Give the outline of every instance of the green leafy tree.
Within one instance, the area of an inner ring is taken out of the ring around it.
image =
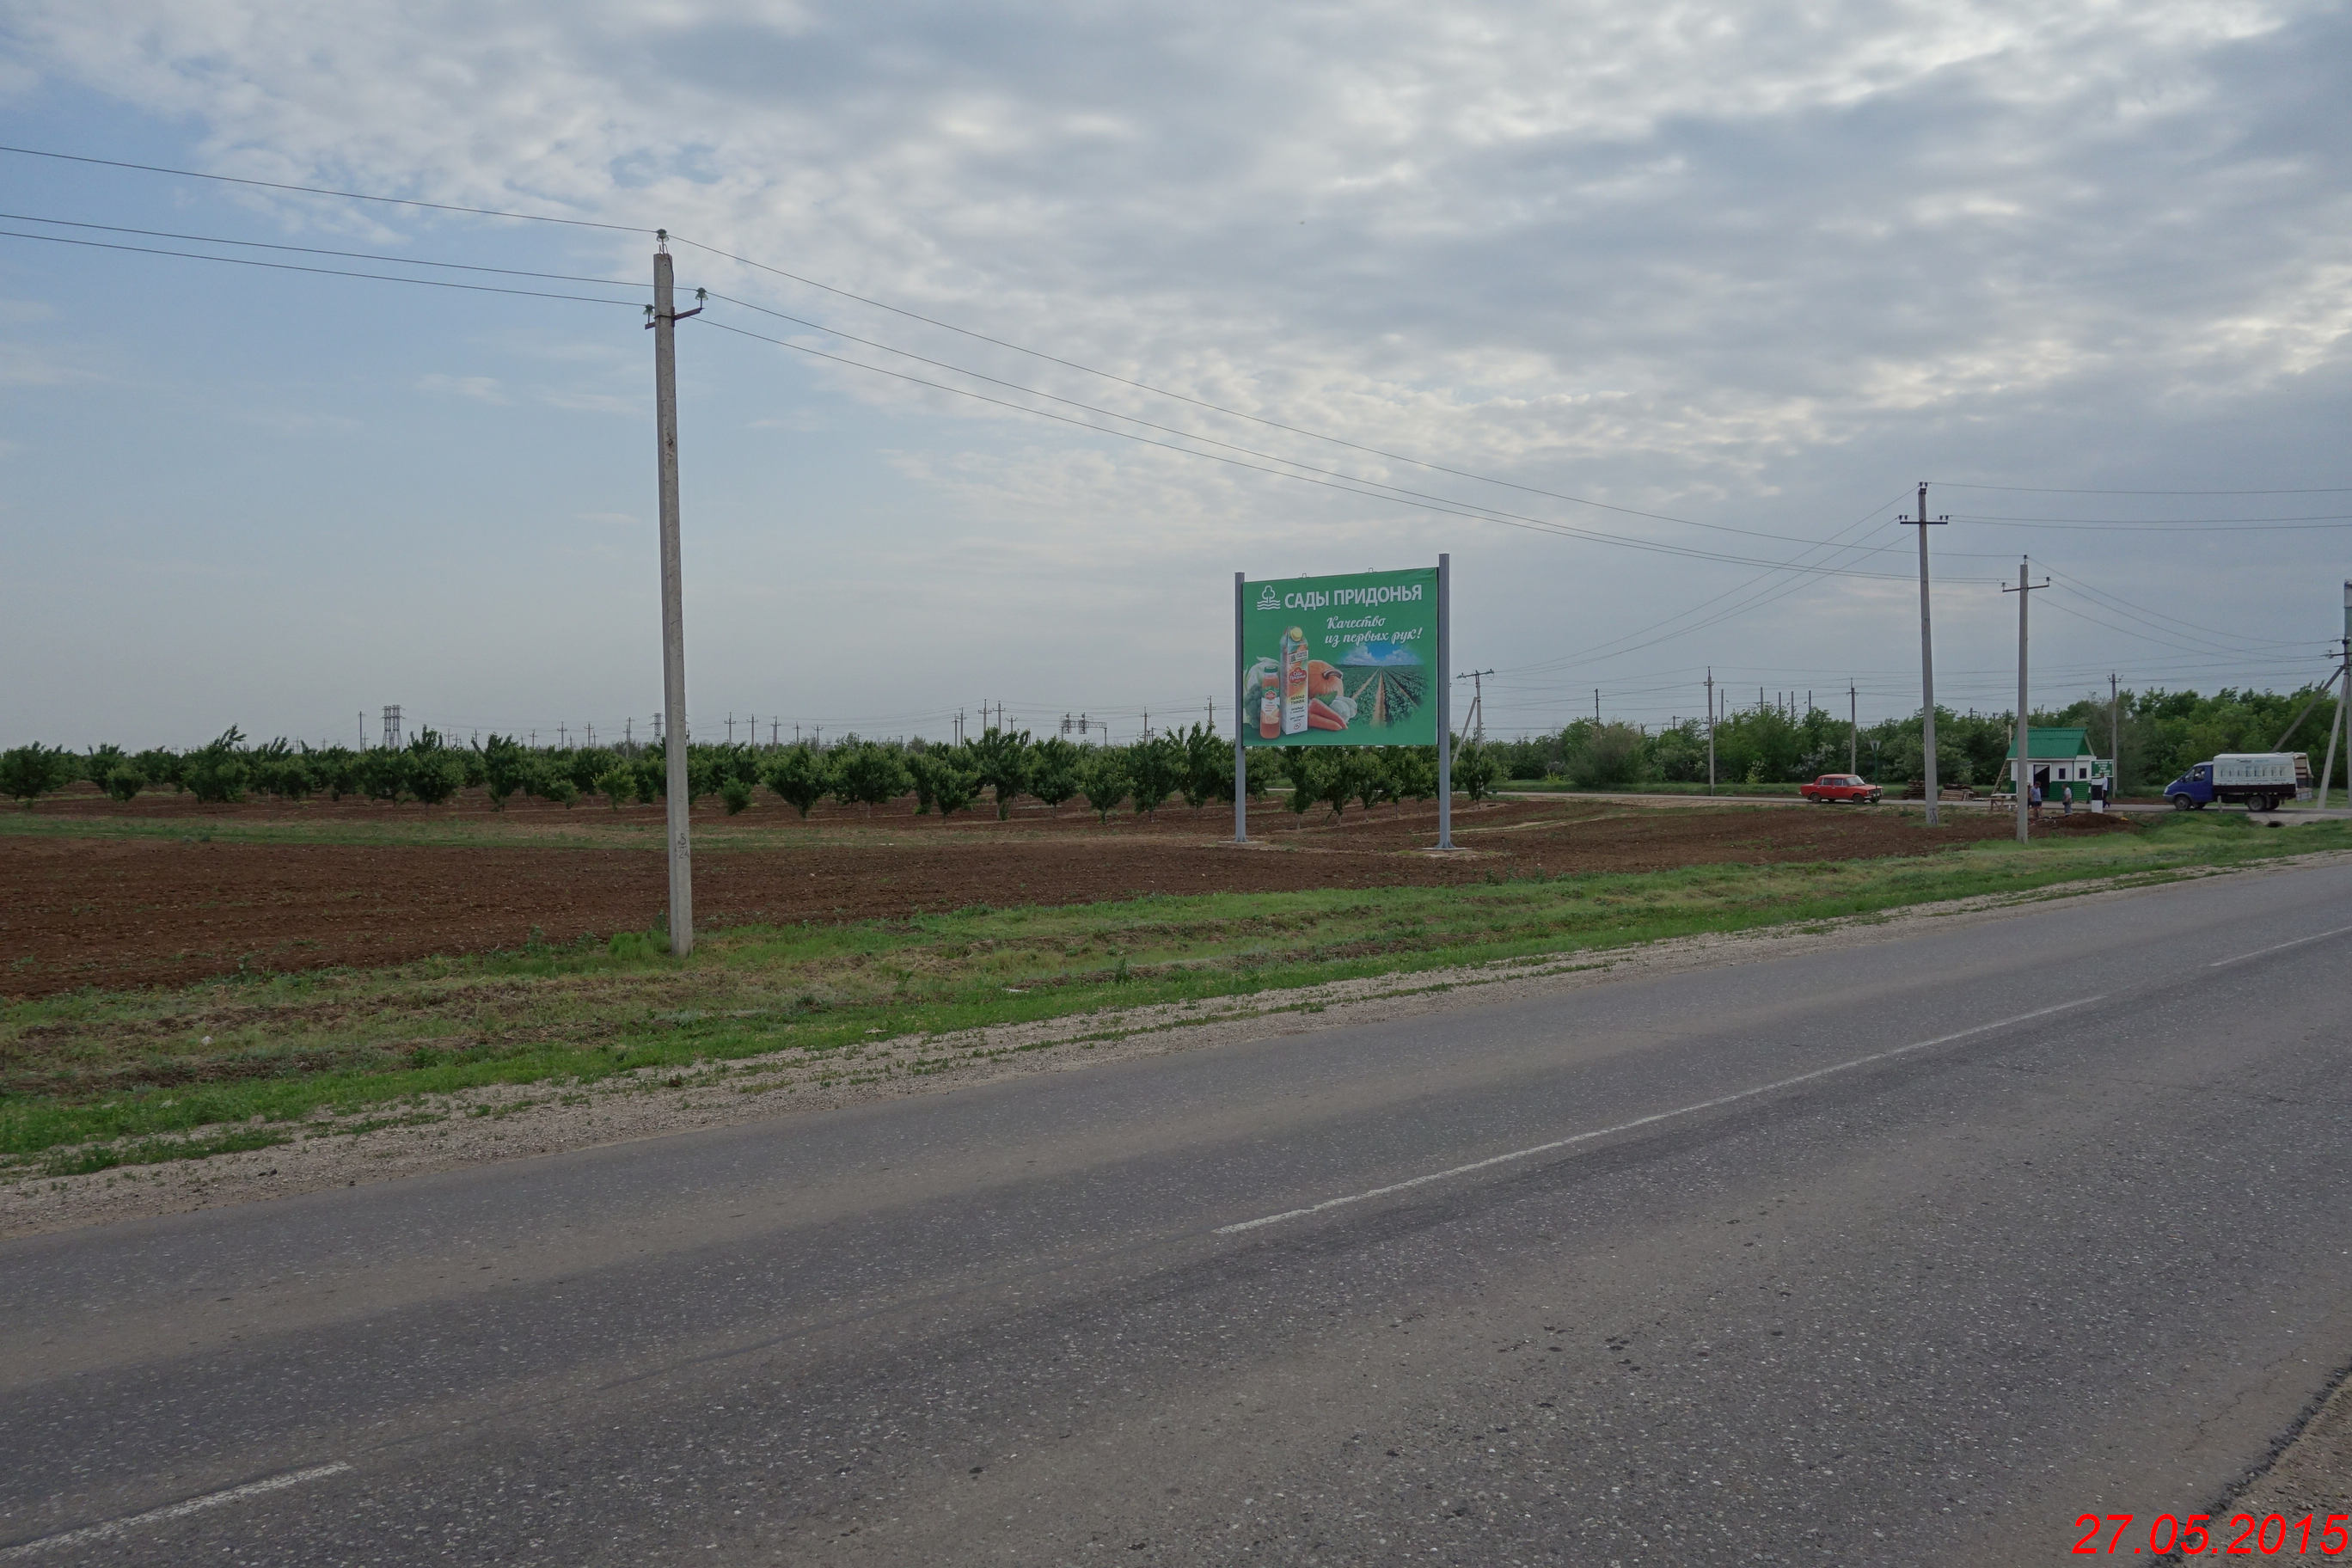
[[[1031,767],[1031,738],[1028,731],[1016,731],[990,728],[965,748],[966,762],[981,784],[992,791],[999,821],[1009,818],[1012,800],[1028,788]]]
[[[1177,787],[1190,807],[1197,812],[1210,800],[1232,798],[1233,752],[1232,742],[1203,724],[1195,724],[1183,732],[1180,741],[1184,761],[1183,774]]]
[[[1055,735],[1034,744],[1030,761],[1029,792],[1057,815],[1060,805],[1079,793],[1085,752],[1066,740]]]
[[[233,726],[213,742],[185,757],[181,776],[187,789],[203,804],[229,804],[242,800],[250,770],[244,753],[244,737],[239,728]]]
[[[557,773],[543,779],[536,792],[545,798],[568,809],[574,807],[582,795],[566,773]]]
[[[1403,800],[1424,801],[1433,796],[1436,787],[1434,746],[1385,747],[1382,761],[1388,778],[1388,798],[1400,803]]]
[[[79,776],[103,787],[106,780],[112,772],[131,761],[121,747],[109,743],[91,748],[80,764]]]
[[[182,760],[179,754],[167,748],[156,747],[143,751],[132,759],[133,765],[142,773],[151,785],[169,784],[177,794],[184,788],[181,780]]]
[[[463,786],[466,770],[463,762],[442,743],[440,733],[429,728],[422,729],[407,751],[405,785],[417,800],[425,805],[442,805],[453,799]]]
[[[667,800],[667,769],[666,757],[661,752],[649,750],[646,753],[635,760],[631,767],[636,777],[636,795],[641,803],[653,804]]]
[[[1147,740],[1140,740],[1126,747],[1129,784],[1138,814],[1155,816],[1159,807],[1187,778],[1186,758],[1181,741],[1164,734]]]
[[[1475,741],[1460,742],[1451,765],[1451,783],[1473,801],[1482,801],[1491,795],[1497,777],[1497,769],[1492,755],[1483,744]]]
[[[634,771],[616,758],[612,765],[593,780],[595,791],[605,798],[611,809],[617,811],[635,796],[636,776]]]
[[[1350,795],[1359,801],[1368,815],[1382,800],[1393,799],[1394,779],[1378,748],[1351,748],[1348,761],[1347,774]]]
[[[1588,788],[1622,788],[1637,783],[1643,776],[1647,739],[1638,728],[1617,721],[1591,726],[1568,760],[1568,774],[1576,784]]]
[[[1130,785],[1125,754],[1110,748],[1084,748],[1086,753],[1079,770],[1079,789],[1090,808],[1097,812],[1098,821],[1107,824],[1109,814],[1127,797]]]
[[[808,745],[795,743],[767,758],[762,772],[762,782],[773,793],[794,808],[803,821],[832,786],[824,757]]]
[[[405,750],[372,746],[360,754],[355,771],[360,793],[367,798],[397,804],[407,792],[410,754]]]
[[[982,782],[978,773],[966,767],[953,752],[943,751],[929,754],[930,771],[929,785],[932,800],[943,817],[970,807],[977,798]]]
[[[888,747],[865,741],[835,748],[832,755],[833,795],[845,804],[863,805],[870,816],[875,806],[890,802],[911,788],[912,781],[898,752]]]
[[[29,811],[35,800],[71,781],[79,768],[79,760],[64,749],[33,743],[12,748],[0,754],[0,792],[17,801]]]
[[[528,784],[531,772],[530,752],[514,738],[492,733],[481,748],[484,789],[495,810],[503,810],[507,800]]]
[[[1283,755],[1284,773],[1291,790],[1287,805],[1297,819],[1296,826],[1303,827],[1306,814],[1323,800],[1333,769],[1331,762],[1323,753],[1324,748],[1303,746],[1284,747]]]
[[[141,793],[147,782],[144,775],[134,763],[125,761],[110,772],[102,782],[102,788],[109,797],[120,804],[127,804]]]
[[[753,796],[752,786],[739,776],[730,774],[719,786],[719,793],[726,813],[730,816],[737,816],[751,805]]]

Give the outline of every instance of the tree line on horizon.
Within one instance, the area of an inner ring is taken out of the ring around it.
[[[2315,783],[2336,705],[2314,683],[2285,693],[2225,688],[2211,695],[2157,689],[2121,692],[2120,754],[2114,714],[2107,700],[2093,697],[2030,716],[2034,729],[2083,728],[2094,755],[2119,760],[2120,791],[2158,789],[2198,763],[2225,752],[2311,752]],[[1873,782],[1903,786],[1924,777],[1924,750],[1919,712],[1851,729],[1844,716],[1819,707],[1801,713],[1769,705],[1730,713],[1716,729],[1716,777],[1722,786],[1790,784],[1848,768],[1850,733],[1856,770]],[[1657,729],[1581,719],[1553,733],[1488,742],[1496,763],[1510,781],[1558,779],[1583,787],[1627,787],[1647,783],[1705,784],[1707,777],[1707,726],[1702,716]],[[1941,785],[1989,787],[2002,776],[2012,742],[2014,714],[1963,712],[1937,709],[1937,774]],[[2348,762],[2338,760],[2334,782],[2343,784]]]
[[[987,799],[1002,820],[1024,795],[1055,811],[1077,799],[1105,821],[1122,805],[1150,816],[1173,796],[1198,811],[1212,801],[1231,803],[1235,781],[1231,738],[1200,724],[1116,747],[1081,746],[1057,736],[1037,741],[1025,731],[992,729],[960,743],[864,740],[852,733],[827,744],[689,744],[686,784],[690,803],[715,795],[730,816],[743,811],[763,788],[806,816],[824,799],[871,811],[911,796],[915,814],[950,816]],[[497,810],[519,794],[569,806],[596,797],[613,808],[667,799],[667,752],[655,745],[535,748],[494,733],[479,743],[452,744],[428,728],[402,747],[316,747],[277,740],[255,745],[235,726],[206,745],[184,751],[97,746],[85,752],[30,744],[0,752],[0,793],[25,804],[85,779],[122,804],[152,788],[171,788],[207,804],[233,804],[256,795],[293,802],[315,796],[444,805],[467,788],[480,788]],[[1278,781],[1294,813],[1431,798],[1436,791],[1435,747],[1253,747],[1244,788],[1255,800]],[[1498,777],[1488,751],[1474,742],[1457,742],[1452,775],[1455,791],[1483,799]]]

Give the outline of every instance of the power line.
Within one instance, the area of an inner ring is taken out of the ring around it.
[[[2327,514],[2284,518],[2130,520],[2110,519],[2071,519],[2039,517],[2005,517],[1972,514],[1954,514],[1953,520],[2000,526],[2054,527],[2095,531],[2129,531],[2168,532],[2198,531],[2245,531],[2342,528],[2352,525],[2352,514]]]
[[[440,268],[509,276],[628,288],[643,287],[635,281],[409,258],[396,255],[247,240],[0,212],[0,221],[26,221],[50,226],[61,226],[225,246],[394,263],[405,266]]]
[[[241,177],[164,166],[0,144],[0,153],[269,189],[477,216],[483,216],[633,234],[652,234],[654,229],[595,221],[448,204]]]
[[[1452,501],[1452,498],[1436,496],[1305,462],[1066,397],[841,331],[826,325],[712,291],[709,298],[816,331],[839,339],[892,353],[948,372],[1071,407],[1212,446],[1422,500]],[[1640,512],[1635,514],[1700,529],[1811,548],[1820,541]],[[1567,527],[1466,501],[1458,503],[1517,521]]]
[[[370,273],[268,261],[249,258],[227,257],[1,229],[0,237],[152,256],[168,257],[292,272],[524,297],[572,300],[641,309],[642,301],[620,300],[604,298],[436,279]]]
[[[1978,484],[1947,480],[1931,480],[1933,484],[1945,488],[2034,494],[2132,495],[2177,497],[2185,496],[2257,496],[2352,493],[2352,487],[2250,489],[2095,489]]]
[[[701,320],[709,327],[819,359],[1097,433],[1192,457],[1375,500],[1528,531],[1641,551],[1783,571],[1900,581],[1900,575],[1781,563],[1602,533],[1541,520],[1527,519],[1446,498],[1428,497],[1348,476],[1334,479],[1275,468],[1090,423],[1085,420],[875,365],[706,318]]]

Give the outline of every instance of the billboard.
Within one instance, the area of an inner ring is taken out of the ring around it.
[[[1241,595],[1242,737],[1244,746],[1333,745],[1433,745],[1437,740],[1443,679],[1439,642],[1440,570],[1434,567],[1243,583]]]

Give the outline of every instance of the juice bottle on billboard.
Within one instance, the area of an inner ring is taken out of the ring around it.
[[[1293,626],[1285,632],[1280,644],[1280,676],[1282,686],[1281,731],[1286,735],[1306,733],[1310,728],[1308,711],[1309,691],[1307,647],[1302,627]]]
[[[1259,736],[1264,740],[1277,740],[1281,733],[1281,709],[1277,660],[1262,658],[1252,669],[1248,686],[1247,699],[1256,718]]]

